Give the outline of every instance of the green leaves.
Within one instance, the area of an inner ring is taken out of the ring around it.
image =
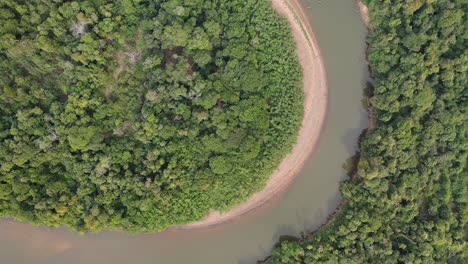
[[[466,162],[468,150],[466,135],[466,91],[467,85],[466,74],[458,69],[461,61],[467,66],[466,47],[460,44],[466,33],[466,23],[462,22],[462,14],[466,8],[463,1],[423,1],[418,0],[396,1],[368,0],[373,32],[369,37],[370,50],[368,56],[375,80],[375,84],[370,102],[377,117],[377,128],[370,128],[360,142],[361,154],[355,177],[341,185],[341,191],[346,200],[327,227],[320,229],[301,241],[282,241],[265,263],[463,263],[468,261],[466,239],[468,178],[466,172]]]
[[[233,160],[226,156],[216,156],[212,158],[211,158],[209,162],[210,167],[213,172],[217,174],[225,174],[231,171],[233,164]]]
[[[97,132],[100,130],[96,127],[73,127],[67,130],[67,140],[70,146],[73,151],[80,150],[85,151],[95,149],[99,143],[103,140],[103,136]]]
[[[206,0],[120,1],[55,1],[37,0],[19,4],[12,0],[0,8],[0,55],[7,59],[0,61],[0,71],[9,73],[0,76],[0,214],[19,218],[50,226],[66,225],[79,231],[99,231],[105,228],[148,232],[200,219],[211,209],[225,210],[246,199],[248,194],[261,187],[278,163],[289,150],[299,127],[303,110],[300,68],[289,28],[272,9],[269,1],[210,1]]]

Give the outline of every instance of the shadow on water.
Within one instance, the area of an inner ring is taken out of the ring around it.
[[[360,153],[361,152],[357,151],[356,152],[354,155],[347,159],[345,163],[343,163],[343,168],[346,172],[349,178],[351,178],[355,172],[356,172],[358,163],[360,157]],[[364,131],[363,133],[365,133]]]
[[[295,227],[291,225],[280,225],[275,233],[272,238],[275,243],[275,246],[284,241],[296,241],[300,239],[296,236],[288,235],[289,234],[295,233]],[[259,246],[259,250],[266,253],[262,257],[257,254],[251,255],[240,258],[240,260],[236,263],[239,264],[248,264],[257,263],[259,260],[264,259],[271,253],[271,248],[267,248],[267,249],[261,246]]]

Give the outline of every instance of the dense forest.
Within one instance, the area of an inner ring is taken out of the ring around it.
[[[296,241],[286,240],[279,243],[264,263],[468,263],[467,229],[468,213],[468,175],[466,169],[468,142],[466,138],[467,110],[467,91],[468,53],[466,41],[468,37],[466,12],[468,7],[466,0],[402,0],[398,1],[380,0],[367,0],[373,31],[368,39],[369,47],[368,57],[375,83],[370,95],[371,113],[378,127],[368,129],[360,143],[361,147],[360,158],[355,176],[340,187],[345,200],[340,211],[327,226]]]
[[[268,177],[295,142],[303,114],[302,75],[288,23],[274,12],[269,1],[247,0],[85,0],[81,1],[51,0],[0,0],[0,215],[47,226],[66,226],[82,232],[116,229],[132,232],[161,230],[169,226],[201,219],[211,209],[226,210],[240,203],[264,185]]]

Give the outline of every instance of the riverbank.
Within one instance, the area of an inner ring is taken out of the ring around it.
[[[305,97],[304,108],[304,117],[296,144],[267,182],[264,188],[259,192],[255,194],[244,203],[224,213],[213,210],[202,220],[177,227],[184,229],[201,228],[219,224],[237,217],[246,213],[264,204],[274,196],[286,190],[300,171],[308,157],[312,152],[319,138],[322,129],[326,114],[328,99],[328,86],[326,73],[322,55],[320,51],[318,43],[308,19],[299,0],[272,0],[272,6],[279,14],[287,19],[291,27],[296,44],[300,63],[303,69],[304,78],[303,83]]]
[[[362,20],[371,34],[372,30],[372,29],[369,16],[369,8],[360,0],[356,0],[356,3],[359,9],[359,12],[361,15]]]
[[[369,32],[373,32],[372,31],[369,14],[368,9],[368,7],[363,3],[360,0],[356,0],[357,6],[358,6],[361,17]]]

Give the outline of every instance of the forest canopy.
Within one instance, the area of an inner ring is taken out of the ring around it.
[[[302,77],[291,32],[286,21],[274,12],[269,1],[247,0],[124,0],[120,1],[100,0],[69,1],[55,0],[22,1],[0,0],[0,216],[8,216],[46,226],[66,226],[79,231],[98,231],[105,228],[126,230],[131,232],[160,230],[169,226],[201,219],[210,209],[225,210],[237,205],[263,186],[268,177],[295,142],[303,113]]]
[[[373,32],[369,37],[369,51],[368,56],[375,84],[369,98],[372,119],[376,119],[377,127],[368,130],[362,140],[360,158],[355,176],[340,186],[345,200],[340,212],[327,226],[296,241],[287,240],[279,243],[265,263],[271,264],[286,263],[468,263],[467,225],[468,221],[468,174],[466,169],[468,142],[466,137],[468,120],[467,108],[468,66],[466,0],[429,0],[367,0]]]

